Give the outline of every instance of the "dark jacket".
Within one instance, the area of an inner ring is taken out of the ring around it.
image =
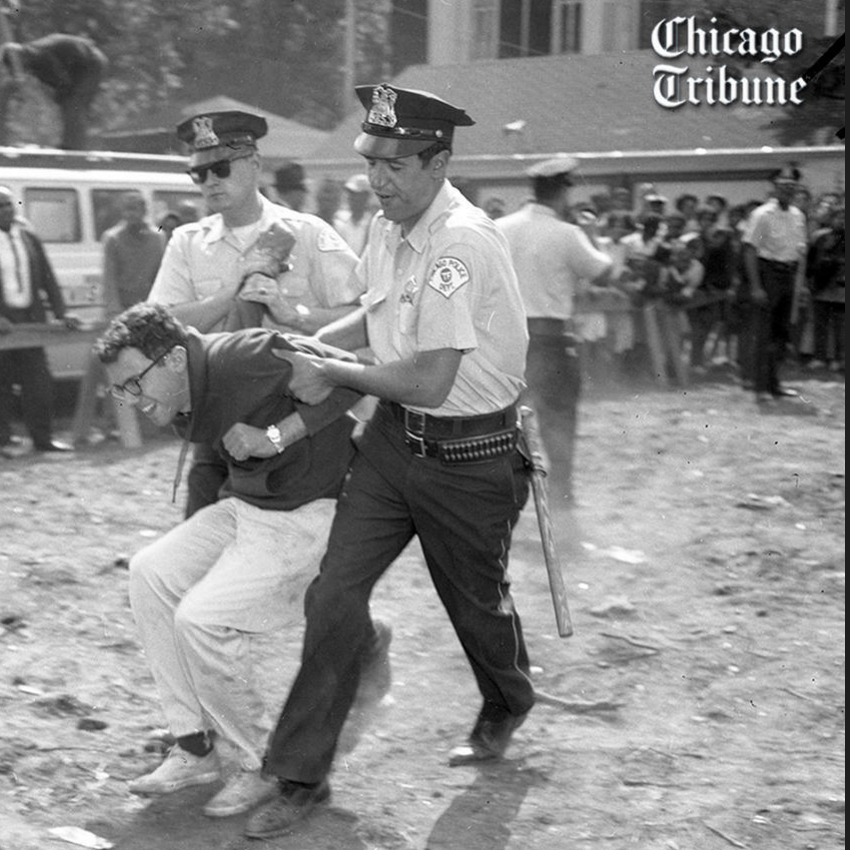
[[[66,309],[62,293],[42,243],[34,233],[22,227],[21,234],[28,257],[30,272],[30,278],[33,290],[33,301],[29,308],[21,309],[11,307],[5,302],[2,286],[0,286],[0,314],[13,323],[34,322],[42,323],[46,321],[48,307],[57,319],[64,319]]]
[[[191,330],[187,347],[189,368],[191,413],[174,423],[178,433],[191,442],[212,445],[228,466],[228,477],[220,492],[220,497],[234,496],[261,508],[277,510],[291,510],[319,498],[337,498],[354,451],[351,434],[355,421],[344,414],[361,396],[352,390],[338,389],[323,403],[309,406],[296,400],[289,392],[290,364],[274,356],[272,351],[279,349],[352,358],[347,354],[307,339],[257,327],[230,333],[200,334]],[[300,412],[309,435],[271,458],[250,458],[241,462],[233,459],[222,445],[223,436],[238,421],[264,429],[296,411]]]

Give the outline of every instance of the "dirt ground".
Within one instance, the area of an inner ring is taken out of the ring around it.
[[[336,761],[331,804],[285,838],[263,843],[241,837],[245,816],[213,821],[199,812],[216,785],[149,801],[127,793],[127,780],[154,767],[160,755],[144,748],[163,720],[128,609],[126,556],[179,521],[182,501],[169,501],[179,443],[148,429],[143,450],[129,451],[108,440],[68,456],[32,456],[0,461],[0,717],[0,849],[37,850],[75,846],[67,838],[122,850],[226,850],[261,847],[309,850],[825,850],[844,847],[844,649],[845,397],[843,376],[790,376],[802,396],[765,414],[730,379],[709,380],[686,389],[590,388],[581,411],[576,511],[552,510],[576,631],[568,640],[557,637],[533,508],[529,504],[515,533],[511,572],[539,690],[556,698],[541,702],[518,732],[504,762],[484,769],[447,767],[447,751],[467,734],[479,706],[474,682],[414,545],[378,585],[373,610],[394,626],[392,696],[354,750]],[[278,706],[294,673],[301,635],[265,640],[258,652],[271,703]],[[52,829],[85,829],[64,839]]]

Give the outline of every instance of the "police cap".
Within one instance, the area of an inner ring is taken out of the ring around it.
[[[190,150],[190,167],[194,168],[222,160],[233,159],[256,149],[256,141],[267,133],[268,129],[266,120],[259,116],[240,111],[221,111],[193,116],[177,126],[177,136],[188,145]]]
[[[404,89],[384,83],[376,86],[359,86],[355,89],[358,97],[367,111],[367,116],[361,127],[362,131],[355,141],[354,146],[356,152],[364,156],[382,159],[394,159],[414,155],[438,142],[445,142],[450,148],[455,126],[470,126],[475,123],[464,110],[455,106],[428,92]]]
[[[567,186],[573,185],[572,173],[578,168],[579,162],[576,158],[566,154],[560,154],[554,157],[531,166],[527,171],[527,175],[533,179],[543,178]]]

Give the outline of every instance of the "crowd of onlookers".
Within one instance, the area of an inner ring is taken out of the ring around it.
[[[746,386],[749,382],[752,312],[742,247],[750,215],[766,198],[731,206],[723,195],[711,194],[702,200],[688,192],[669,200],[648,184],[638,187],[636,206],[630,189],[616,188],[608,195],[572,206],[571,218],[613,262],[612,272],[603,285],[587,286],[577,299],[577,317],[588,354],[621,371],[647,367],[661,379],[682,382],[720,365],[732,368]],[[844,372],[844,193],[832,192],[815,197],[801,186],[794,201],[807,219],[808,252],[793,314],[794,334],[791,354],[806,368]],[[504,202],[490,197],[481,204],[494,218],[504,213]]]
[[[742,248],[750,214],[767,198],[755,198],[733,206],[723,194],[710,194],[701,199],[688,191],[672,199],[662,196],[650,183],[631,189],[622,186],[572,206],[571,221],[581,227],[595,245],[613,258],[612,272],[603,285],[588,285],[577,297],[577,320],[588,361],[624,377],[649,370],[660,380],[682,383],[719,367],[733,371],[746,387],[750,382],[752,310]],[[793,316],[794,334],[791,355],[804,368],[844,372],[844,192],[828,192],[815,197],[801,184],[793,203],[806,215],[809,247]],[[311,197],[302,174],[289,166],[278,175],[281,197],[295,183],[301,191],[298,204],[333,224],[359,253],[362,249],[371,216],[376,208],[367,178],[362,173],[342,182],[328,177],[317,182]],[[455,180],[458,186],[494,220],[507,213],[505,201],[494,194],[480,199],[462,180]]]

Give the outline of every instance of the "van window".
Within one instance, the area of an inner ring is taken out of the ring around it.
[[[129,190],[125,187],[118,189],[93,189],[91,195],[95,229],[95,238],[99,240],[105,231],[117,224],[122,220],[123,197]]]
[[[153,190],[153,202],[154,208],[152,218],[158,222],[167,212],[177,212],[184,220],[184,224],[187,220],[184,214],[183,203],[190,203],[195,209],[199,218],[203,216],[203,199],[199,192],[195,191]]]
[[[47,243],[73,243],[81,241],[81,225],[78,192],[70,188],[26,188],[24,192],[24,200],[25,216],[40,239]]]

